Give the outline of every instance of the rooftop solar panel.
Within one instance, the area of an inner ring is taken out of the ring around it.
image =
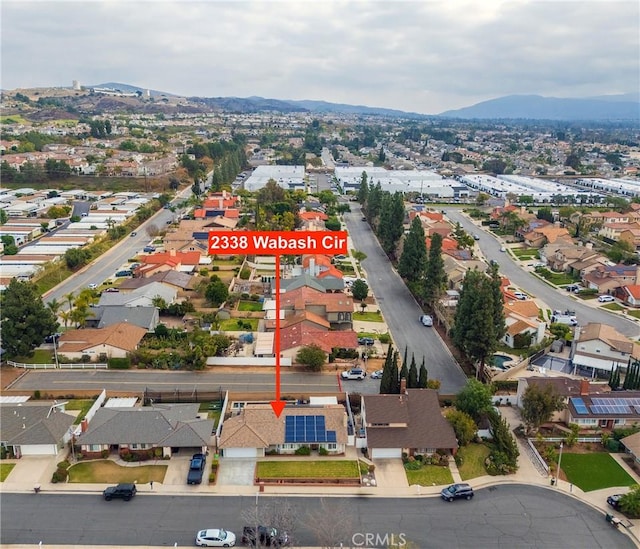
[[[570,398],[571,402],[572,402],[577,414],[588,414],[588,410],[582,398]]]

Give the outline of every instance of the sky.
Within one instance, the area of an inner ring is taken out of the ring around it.
[[[640,3],[636,0],[500,0],[342,1],[322,0],[272,1],[110,0],[1,0],[0,5],[0,88],[7,89],[56,86],[69,87],[74,79],[86,86],[115,82],[186,96],[219,97],[259,96],[273,99],[314,100],[397,109],[425,114],[436,114],[506,95],[535,94],[550,97],[587,97],[640,91]]]

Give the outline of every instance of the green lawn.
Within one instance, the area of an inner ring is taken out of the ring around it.
[[[607,453],[599,453],[581,454],[563,453],[561,461],[561,467],[570,482],[586,492],[616,486],[630,486],[637,482]]]
[[[538,252],[536,249],[524,248],[511,248],[510,250],[518,259],[523,260],[529,259],[538,258]]]
[[[2,463],[4,464],[0,464],[0,482],[4,482],[15,466],[15,463]]]
[[[94,401],[90,399],[79,399],[77,400],[70,400],[65,406],[65,410],[78,410],[80,411],[75,420],[74,424],[78,425],[82,420],[85,416],[88,411],[94,403]]]
[[[624,307],[617,303],[609,303],[607,304],[602,306],[601,308],[613,311],[620,311],[624,309]]]
[[[33,356],[29,357],[17,357],[14,361],[20,363],[35,364],[54,364],[55,361],[52,350],[42,349],[35,349]]]
[[[145,484],[152,480],[159,483],[163,482],[167,469],[167,465],[144,465],[127,467],[121,466],[109,460],[95,460],[93,461],[81,462],[69,468],[69,482],[78,483],[92,483],[105,484],[132,483]]]
[[[220,326],[220,330],[225,331],[257,331],[259,319],[234,319],[225,320],[221,322]],[[243,323],[243,327],[238,324],[239,320]]]
[[[353,320],[358,321],[382,322],[382,315],[378,312],[353,312]]]
[[[255,301],[249,301],[243,300],[238,303],[238,310],[244,312],[249,311],[254,312],[258,312],[262,311],[263,304],[259,302]]]
[[[357,461],[343,460],[312,460],[308,461],[305,460],[301,461],[275,461],[261,462],[257,463],[256,476],[261,478],[359,478],[359,469]]]
[[[632,316],[632,317],[640,319],[640,310],[629,310],[627,314],[629,315],[627,316]]]
[[[457,455],[461,458],[462,464],[458,467],[462,480],[467,480],[486,475],[487,473],[484,463],[491,450],[484,444],[471,443],[466,446],[460,448]]]
[[[405,470],[406,476],[409,485],[433,486],[434,485],[445,485],[453,483],[453,479],[450,471],[448,467],[437,466],[433,465],[426,465],[418,470]]]

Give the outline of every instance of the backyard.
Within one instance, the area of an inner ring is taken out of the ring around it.
[[[91,407],[94,403],[94,401],[90,399],[77,399],[75,400],[70,400],[65,406],[65,411],[79,411],[74,422],[75,426],[76,425],[80,424],[82,420]]]
[[[267,461],[257,463],[256,472],[256,477],[266,479],[289,478],[318,478],[333,479],[340,478],[342,479],[359,478],[360,474],[359,469],[358,462],[351,460],[314,460],[310,461],[303,460],[299,461]]]
[[[125,467],[119,465],[109,460],[97,460],[78,463],[69,468],[69,482],[78,483],[86,483],[107,484],[130,483],[144,484],[152,481],[162,483],[164,479],[167,469],[167,465],[145,465]]]
[[[610,454],[603,452],[595,453],[563,453],[561,461],[561,468],[568,481],[586,492],[610,487],[629,486],[637,483],[616,461]]]

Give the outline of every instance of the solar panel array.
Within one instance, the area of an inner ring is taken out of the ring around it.
[[[571,398],[571,402],[573,403],[575,409],[578,414],[588,414],[588,410],[582,398]]]
[[[588,414],[589,410],[594,414],[625,414],[640,413],[640,398],[592,398],[591,403],[588,410],[582,398],[572,398],[571,400],[578,414]]]
[[[325,417],[318,415],[306,415],[302,416],[285,416],[285,443],[312,443],[329,442],[333,443],[337,442],[336,435],[336,431],[327,431],[325,425]]]

